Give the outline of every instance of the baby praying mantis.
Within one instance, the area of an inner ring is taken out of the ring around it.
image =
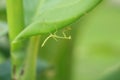
[[[41,46],[42,48],[44,46],[47,41],[51,38],[52,38],[56,41],[59,41],[56,39],[71,39],[71,36],[67,36],[65,32],[69,30],[72,30],[70,29],[72,28],[68,27],[66,28],[62,31],[62,35],[64,36],[59,36],[55,33],[57,33],[57,29],[54,33],[50,33],[50,34],[44,41]]]

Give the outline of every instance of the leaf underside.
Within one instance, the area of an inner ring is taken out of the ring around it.
[[[32,3],[31,4],[31,0],[24,0],[25,19],[26,25],[27,26],[16,38],[13,42],[16,42],[22,39],[30,37],[36,35],[50,33],[53,31],[57,31],[57,30],[66,26],[72,23],[77,20],[83,15],[87,13],[89,11],[102,0],[36,0],[32,1]]]

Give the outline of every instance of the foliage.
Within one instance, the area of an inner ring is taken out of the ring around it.
[[[88,11],[92,11],[90,10],[96,6],[101,0],[73,0],[39,0],[35,0],[31,2],[31,0],[24,0],[24,13],[23,12],[22,8],[23,6],[19,7],[18,12],[14,11],[12,12],[18,14],[16,15],[14,14],[13,13],[11,18],[9,12],[11,9],[15,9],[14,6],[9,7],[8,14],[8,23],[11,31],[9,35],[11,36],[14,35],[12,38],[10,37],[11,41],[11,51],[12,65],[16,64],[17,65],[17,69],[16,74],[17,74],[17,78],[22,77],[18,79],[29,80],[35,80],[35,76],[31,74],[37,75],[37,79],[40,80],[40,79],[45,80],[79,80],[119,80],[119,73],[120,75],[119,66],[119,21],[120,17],[119,13],[120,13],[118,6],[114,5],[114,6],[106,0],[104,1],[90,13],[88,15]],[[64,33],[69,34],[70,34],[71,32],[72,40],[59,40],[59,42],[55,42],[54,40],[50,38],[43,48],[39,48],[44,41],[46,37],[55,32],[56,32],[57,37],[59,35],[64,37],[66,37],[62,34],[64,30],[68,30]],[[3,59],[0,59],[3,63],[5,61],[7,57],[2,54],[6,52],[0,50]],[[34,66],[37,64],[35,64],[37,56],[36,52],[39,53],[37,57],[41,59],[37,61],[38,66]],[[71,26],[72,29],[69,33],[68,29],[69,30],[68,26]],[[24,71],[24,75],[20,76],[21,71]],[[6,31],[3,33],[1,33],[3,36],[6,35]],[[37,69],[37,73],[34,73],[36,69],[34,68],[38,67]],[[50,74],[48,73],[53,73],[52,77],[48,75]],[[16,16],[20,15],[22,15],[16,18],[12,16]],[[16,4],[16,6],[20,6],[20,3]],[[35,49],[39,49],[41,51],[36,51]],[[87,16],[82,17],[80,16],[85,15]],[[4,19],[0,18],[4,21],[6,20]],[[11,1],[13,4],[14,0]],[[35,45],[35,44],[40,44],[36,46]],[[13,22],[12,25],[11,24],[10,26],[11,22]],[[17,29],[19,31],[16,33]],[[30,52],[35,52],[34,54]],[[41,43],[36,43],[36,42],[40,42]],[[40,37],[37,35],[41,35]],[[14,78],[15,74],[13,74]],[[0,74],[0,78],[1,80],[1,76]],[[16,2],[19,0],[14,1]],[[32,57],[35,56],[35,58]],[[4,28],[7,30],[5,27]],[[20,29],[18,28],[21,27]],[[27,56],[32,56],[30,57]],[[31,62],[34,61],[33,63]],[[52,65],[52,70],[51,68]],[[29,70],[34,70],[32,71]]]

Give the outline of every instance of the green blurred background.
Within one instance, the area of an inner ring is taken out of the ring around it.
[[[37,69],[37,80],[120,80],[120,0],[103,0],[96,8],[89,13],[88,13],[80,19],[72,24],[68,26],[69,28],[70,26],[71,30],[65,29],[67,34],[72,36],[72,40],[64,40],[60,39],[57,41],[51,38],[47,41],[44,47],[40,48],[40,51],[38,56]],[[0,80],[10,80],[10,49],[9,44],[8,29],[6,15],[6,11],[5,0],[0,0]],[[40,46],[48,35],[44,35],[41,41],[39,42],[41,42]],[[62,30],[61,30],[56,34],[61,35]],[[51,65],[51,67],[47,68],[48,65]]]

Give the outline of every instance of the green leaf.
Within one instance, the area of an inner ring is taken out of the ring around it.
[[[85,14],[102,0],[38,0],[32,1],[32,4],[30,0],[24,0],[25,8],[25,19],[27,27],[20,33],[14,41],[18,41],[18,40],[33,36],[33,35],[37,35],[41,34],[50,33],[53,31],[55,31],[68,25],[79,19],[83,14]]]

